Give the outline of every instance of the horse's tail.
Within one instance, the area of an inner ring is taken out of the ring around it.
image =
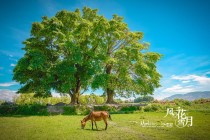
[[[109,120],[111,120],[112,122],[111,115],[109,113],[108,116]]]

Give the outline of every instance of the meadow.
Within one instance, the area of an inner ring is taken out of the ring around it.
[[[142,127],[141,123],[144,119],[144,121],[150,121],[156,123],[164,122],[163,123],[173,122],[173,120],[170,116],[164,118],[167,112],[140,112],[132,114],[111,114],[112,120],[107,123],[109,123],[107,131],[104,130],[105,125],[102,121],[98,122],[97,121],[98,129],[91,130],[91,123],[87,122],[85,129],[81,129],[80,122],[84,116],[82,115],[67,115],[33,116],[14,116],[0,117],[0,140],[14,140],[37,139],[59,139],[88,140],[88,139],[92,140],[97,139],[97,140],[112,139],[153,139],[160,139],[195,140],[206,140],[210,138],[210,111],[191,111],[187,113],[189,116],[193,116],[193,126],[189,127],[179,128],[175,126],[169,127]]]

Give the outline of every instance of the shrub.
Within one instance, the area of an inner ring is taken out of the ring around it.
[[[0,108],[0,114],[3,115],[46,115],[48,114],[47,109],[47,107],[39,104],[34,104],[30,105],[1,105]]]
[[[95,102],[97,105],[102,104],[105,102],[104,98],[99,96],[95,96]]]
[[[89,96],[83,95],[79,97],[79,102],[83,105],[84,105],[88,104],[88,98],[87,97]]]
[[[34,93],[29,93],[25,94],[20,94],[20,96],[16,97],[14,100],[15,103],[19,105],[25,105],[40,104],[42,105],[51,104],[53,105],[58,103],[61,102],[66,103],[64,104],[69,104],[70,102],[70,98],[68,96],[56,97],[50,97],[46,98],[38,97],[34,97]]]
[[[76,112],[78,115],[86,115],[90,113],[91,109],[87,106],[78,106]]]
[[[17,110],[18,106],[8,105],[0,105],[0,115],[10,115],[15,114],[16,110]]]
[[[152,105],[148,105],[144,107],[144,111],[146,112],[150,112],[161,111],[162,109],[161,105],[157,104],[150,104]]]
[[[23,115],[46,115],[48,114],[47,109],[47,107],[39,104],[34,104],[30,105],[19,105],[16,113],[14,114]]]
[[[5,101],[4,100],[0,100],[0,105],[4,103]]]
[[[94,94],[90,94],[92,95],[83,95],[79,97],[79,100],[81,104],[85,105],[90,104],[94,104],[99,105],[104,103],[105,101],[103,97],[98,96]]]
[[[130,110],[130,112],[134,111],[139,110],[137,106],[125,106],[121,108],[120,111],[125,111],[129,112]]]
[[[114,106],[103,105],[99,106],[94,106],[94,110],[97,111],[107,111],[111,113],[116,113],[117,112],[117,108]]]
[[[191,106],[192,103],[189,101],[185,100],[184,103],[184,105]]]
[[[63,114],[66,115],[76,115],[77,114],[76,109],[76,107],[74,106],[63,106],[64,111]]]
[[[154,98],[151,96],[142,96],[144,97],[139,97],[135,99],[134,100],[135,103],[138,103],[144,101],[149,102],[154,101]]]

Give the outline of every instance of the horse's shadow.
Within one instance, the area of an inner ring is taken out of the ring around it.
[[[91,131],[105,131],[105,129],[84,129],[82,130]]]

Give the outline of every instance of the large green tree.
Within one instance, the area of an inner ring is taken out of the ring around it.
[[[43,17],[41,22],[36,22],[32,24],[31,37],[24,41],[25,47],[22,49],[26,51],[24,55],[18,62],[18,63],[14,69],[14,75],[13,79],[19,82],[23,85],[19,90],[20,93],[35,92],[37,96],[50,96],[52,89],[59,92],[64,93],[68,93],[71,97],[71,103],[73,104],[78,103],[78,99],[81,92],[87,89],[94,74],[101,70],[100,65],[101,58],[100,52],[103,51],[102,45],[102,32],[99,31],[102,25],[101,22],[104,18],[97,15],[97,10],[94,10],[84,7],[81,14],[77,8],[75,12],[63,11],[58,12],[53,18]]]
[[[91,86],[94,89],[102,88],[107,94],[107,103],[112,103],[114,102],[113,98],[116,93],[122,96],[129,96],[132,94],[152,94],[154,88],[159,87],[160,74],[156,71],[156,63],[160,58],[160,54],[152,52],[148,52],[148,44],[142,42],[143,32],[131,32],[126,23],[123,22],[123,18],[115,15],[109,20],[104,17],[97,14],[97,10],[84,7],[81,13],[77,8],[75,12],[64,11],[60,11],[53,18],[43,17],[41,22],[36,22],[32,24],[31,37],[24,41],[25,47],[22,49],[26,51],[24,55],[19,61],[14,70],[14,75],[13,79],[21,83],[22,86],[19,90],[20,93],[29,92],[35,92],[37,96],[49,96],[52,89],[62,93],[69,93],[72,104],[78,103],[78,99],[81,93]]]
[[[161,57],[161,55],[157,53],[148,51],[149,47],[149,43],[143,43],[142,39],[144,34],[141,32],[134,32],[129,29],[126,23],[123,22],[123,18],[116,15],[115,14],[111,20],[106,20],[106,25],[104,29],[106,33],[104,37],[105,47],[106,47],[105,52],[105,60],[103,61],[104,69],[102,73],[95,75],[92,87],[96,89],[100,87],[106,91],[107,95],[107,103],[115,103],[113,98],[116,93],[121,96],[129,97],[134,94],[139,94],[143,95],[152,94],[155,88],[159,87],[160,85],[159,83],[161,76],[157,71],[156,67],[156,63]]]

